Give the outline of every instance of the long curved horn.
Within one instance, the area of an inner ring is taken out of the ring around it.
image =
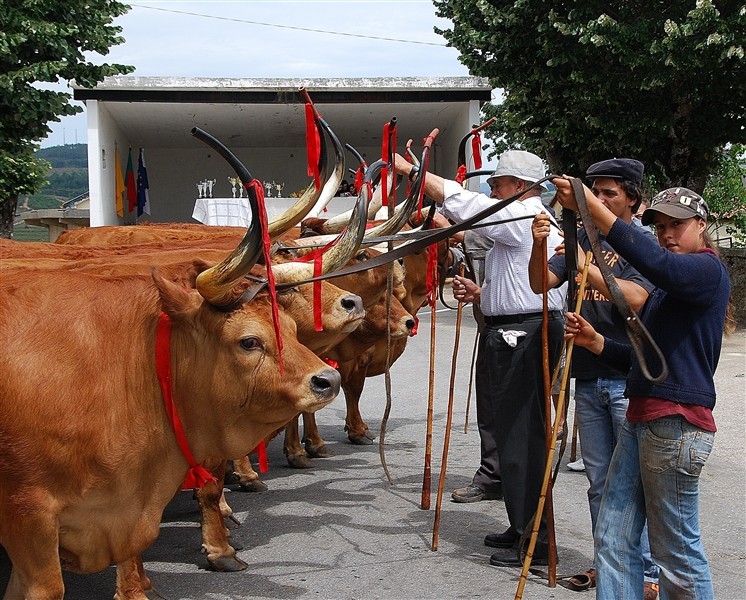
[[[248,193],[248,198],[252,216],[251,221],[243,238],[231,255],[218,264],[203,272],[197,277],[196,288],[207,302],[218,307],[230,306],[243,292],[233,290],[236,284],[256,263],[262,251],[262,234],[259,216],[260,208],[253,188],[249,185],[254,178],[242,163],[219,141],[206,132],[196,127],[191,130],[192,135],[198,138],[219,153],[234,169]]]
[[[335,195],[344,176],[345,168],[345,160],[344,149],[339,139],[329,125],[320,116],[320,120],[324,126],[324,129],[329,136],[334,150],[335,158],[335,167],[333,172],[324,186],[320,197],[314,207],[308,213],[308,217],[317,217],[323,209]]]
[[[310,183],[298,201],[280,215],[269,221],[268,228],[270,239],[274,241],[287,231],[299,223],[318,202],[328,179],[328,164],[326,136],[329,126],[321,120],[314,106],[313,111],[315,123],[320,133],[320,152],[318,166],[320,178],[324,183],[317,188],[314,180]],[[313,105],[305,87],[301,87],[299,91],[304,101]]]
[[[369,198],[370,183],[380,172],[385,163],[381,161],[377,161],[370,166],[364,178],[363,185],[354,208],[352,218],[348,226],[338,237],[338,241],[328,250],[323,255],[321,273],[325,274],[337,270],[347,263],[358,251],[365,233],[367,209]],[[288,282],[299,281],[313,277],[314,265],[309,262],[290,262],[271,266],[276,281]]]

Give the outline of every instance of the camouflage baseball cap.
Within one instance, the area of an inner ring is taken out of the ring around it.
[[[703,198],[698,194],[686,188],[680,187],[666,189],[659,193],[653,198],[649,207],[643,214],[641,220],[644,225],[650,225],[655,217],[654,212],[659,212],[668,216],[681,219],[686,219],[694,217],[699,217],[706,220],[709,213],[709,207]]]

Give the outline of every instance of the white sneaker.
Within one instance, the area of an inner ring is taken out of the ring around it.
[[[585,468],[583,458],[581,458],[573,462],[567,463],[567,468],[572,471],[581,472],[585,471]]]

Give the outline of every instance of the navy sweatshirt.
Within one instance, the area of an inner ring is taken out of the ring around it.
[[[679,403],[699,405],[712,409],[715,404],[714,375],[720,355],[726,310],[731,290],[727,269],[714,253],[708,250],[693,254],[677,255],[659,246],[656,240],[634,226],[617,219],[607,236],[608,242],[657,288],[650,294],[640,313],[640,318],[661,350],[668,364],[669,375],[662,383],[652,383],[644,377],[630,345],[616,342],[607,338],[600,359],[624,371],[629,371],[625,396],[654,397]],[[651,375],[660,374],[660,364],[652,350],[645,348],[645,356]]]

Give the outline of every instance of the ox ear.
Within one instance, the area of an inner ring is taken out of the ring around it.
[[[191,294],[179,285],[163,278],[155,267],[151,267],[151,274],[159,294],[162,310],[173,318],[182,318],[193,314],[197,309],[201,301],[201,297],[195,293]]]

